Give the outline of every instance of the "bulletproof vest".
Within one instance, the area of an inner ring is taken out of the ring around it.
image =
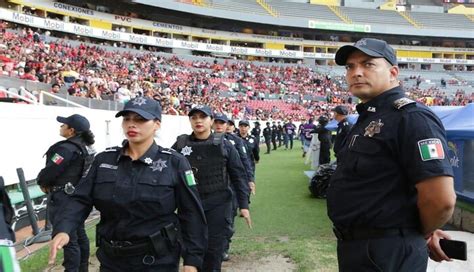
[[[75,145],[74,152],[78,155],[78,159],[72,160],[66,170],[54,181],[53,186],[60,186],[64,185],[70,181],[73,185],[76,185],[82,176],[88,175],[87,174],[94,158],[94,154],[90,152],[85,145],[82,145],[74,141],[66,140],[57,143],[50,148],[46,153],[47,160],[55,154],[55,150],[57,146],[62,145]],[[71,148],[70,146],[67,148]]]
[[[219,133],[213,133],[209,139],[202,141],[191,141],[190,135],[182,135],[178,137],[177,144],[177,151],[181,152],[183,148],[190,147],[192,151],[186,157],[191,165],[195,176],[198,190],[200,194],[207,194],[228,189],[229,187],[229,177],[227,171],[227,160],[225,154],[223,143],[223,134]]]

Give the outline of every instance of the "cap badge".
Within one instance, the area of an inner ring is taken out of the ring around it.
[[[137,98],[132,101],[133,105],[137,105],[140,106],[146,104],[146,102],[147,102],[145,98],[141,97],[139,97]]]

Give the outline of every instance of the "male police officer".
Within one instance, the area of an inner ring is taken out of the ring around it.
[[[283,130],[283,126],[281,125],[281,121],[277,121],[277,135],[278,143],[278,147],[281,147],[283,142],[283,135],[284,131]]]
[[[254,121],[254,127],[251,131],[251,135],[253,135],[259,144],[260,142],[260,137],[261,131],[260,124],[257,120],[255,123]]]
[[[274,120],[271,128],[272,130],[272,138],[273,150],[276,150],[277,148],[276,139],[277,141],[278,132],[278,128],[275,121]]]
[[[263,135],[264,137],[267,150],[268,151],[264,153],[266,154],[270,154],[271,147],[272,131],[271,127],[270,126],[270,122],[266,122],[266,126],[263,131]]]
[[[253,175],[254,179],[250,182],[250,187],[253,194],[255,193],[255,176],[256,166],[255,166],[259,161],[260,157],[259,156],[259,144],[257,140],[256,140],[254,136],[249,134],[249,129],[250,125],[248,121],[246,120],[243,120],[239,121],[239,131],[238,136],[243,139],[246,144],[248,152],[248,154],[253,171]]]
[[[191,135],[180,135],[173,147],[187,158],[191,165],[196,176],[198,189],[202,202],[208,225],[208,231],[209,239],[202,269],[204,271],[221,271],[223,254],[227,245],[231,220],[232,200],[233,191],[230,187],[229,181],[233,184],[241,214],[251,227],[249,208],[249,190],[247,176],[237,151],[232,144],[219,133],[212,133],[211,129],[213,121],[211,108],[205,105],[200,105],[192,108],[188,115],[193,131]]]
[[[334,119],[338,122],[337,133],[335,138],[333,150],[337,158],[337,154],[342,147],[344,141],[352,126],[348,121],[347,119],[348,111],[346,107],[339,105],[334,108],[333,111],[335,115],[334,114]]]
[[[331,136],[330,131],[325,128],[329,121],[327,117],[323,115],[321,115],[318,119],[318,126],[314,129],[312,133],[317,133],[318,135],[318,139],[320,142],[319,163],[319,165],[330,163],[330,154],[331,140]]]
[[[353,45],[343,46],[336,52],[336,63],[346,67],[346,79],[351,93],[361,99],[362,103],[357,106],[359,117],[338,154],[338,167],[332,178],[327,195],[329,216],[334,225],[334,231],[338,241],[338,259],[340,271],[426,271],[428,256],[425,237],[429,239],[429,247],[436,254],[443,254],[436,239],[430,239],[436,229],[445,224],[453,212],[456,197],[453,187],[453,172],[445,152],[447,148],[444,129],[439,119],[426,107],[404,97],[404,91],[399,85],[397,78],[399,72],[395,51],[385,41],[374,39],[362,39]]]

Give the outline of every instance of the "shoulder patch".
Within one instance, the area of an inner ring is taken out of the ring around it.
[[[393,102],[393,106],[397,109],[400,109],[407,105],[411,104],[416,103],[415,101],[405,97],[397,99]]]

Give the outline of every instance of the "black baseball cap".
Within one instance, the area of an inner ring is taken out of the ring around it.
[[[160,103],[156,100],[144,97],[137,97],[127,102],[124,106],[123,110],[119,111],[114,117],[119,117],[124,115],[128,112],[133,112],[138,114],[142,117],[147,120],[152,120],[157,119],[161,121],[161,117],[162,109]]]
[[[193,107],[189,113],[188,112],[188,116],[192,116],[195,112],[199,111],[203,113],[208,116],[212,117],[212,111],[210,107],[206,105],[200,105]]]
[[[229,124],[233,126],[235,126],[235,123],[233,119],[229,119],[228,121],[228,125]]]
[[[243,120],[239,121],[239,126],[243,125],[246,126],[250,126],[250,124],[248,120]]]
[[[340,106],[336,106],[332,111],[333,111],[339,114],[344,115],[348,115],[348,111],[346,107],[339,105]]]
[[[363,38],[355,43],[354,45],[350,45],[342,46],[336,53],[335,60],[338,65],[345,65],[348,57],[352,53],[356,50],[359,50],[368,55],[375,58],[385,58],[388,62],[394,66],[398,65],[397,64],[397,59],[395,51],[392,47],[382,40],[370,38]]]
[[[213,116],[214,120],[219,120],[226,123],[229,122],[229,121],[228,117],[224,114],[220,112],[215,112]]]
[[[73,114],[72,116],[66,117],[57,116],[56,120],[61,123],[66,124],[70,127],[75,129],[77,133],[78,132],[82,132],[87,131],[90,129],[90,124],[88,120],[83,116],[78,114]]]

